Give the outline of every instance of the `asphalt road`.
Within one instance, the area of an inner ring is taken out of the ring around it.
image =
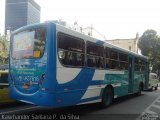
[[[135,120],[142,119],[142,117],[147,117],[144,115],[150,115],[149,118],[152,114],[152,117],[156,117],[156,115],[160,114],[160,90],[156,90],[158,91],[153,91],[143,92],[142,95],[138,96],[132,95],[129,96],[116,99],[112,105],[105,109],[100,107],[99,104],[91,104],[75,106],[60,108],[55,109],[37,106],[21,103],[16,103],[4,104],[0,105],[0,119],[6,120],[7,119],[34,119],[38,120],[51,119],[60,120],[58,119],[65,120],[69,120],[67,119],[74,120],[82,120],[84,119],[91,120]],[[153,119],[148,119],[151,120]]]

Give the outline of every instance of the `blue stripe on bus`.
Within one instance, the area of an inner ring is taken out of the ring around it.
[[[58,105],[62,105],[64,106],[68,105],[72,105],[80,103],[84,102],[82,101],[86,102],[90,100],[95,100],[100,99],[100,95],[97,97],[95,97],[87,99],[81,100],[83,99],[81,99],[87,90],[90,85],[98,85],[103,84],[103,80],[94,80],[94,81],[92,80],[95,72],[95,69],[83,68],[80,72],[72,81],[62,84],[58,84],[56,90],[60,92],[59,95],[57,92],[57,99],[61,99],[63,102]],[[64,90],[67,88],[67,91]]]
[[[83,68],[77,76],[71,81],[63,84],[58,84],[57,82],[58,85],[56,90],[61,91],[63,91],[65,87],[69,87],[73,90],[80,89],[87,89],[88,86],[92,83],[92,79],[95,71],[96,70],[92,69]]]
[[[93,97],[80,100],[80,104],[81,103],[92,101],[97,100],[101,98],[101,96],[95,96],[97,97]]]

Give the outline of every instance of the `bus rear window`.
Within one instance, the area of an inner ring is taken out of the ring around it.
[[[39,58],[43,56],[45,45],[46,33],[46,29],[44,28],[36,28],[34,29],[30,29],[19,33],[14,35],[13,37],[12,50],[12,58],[16,59],[33,58]]]

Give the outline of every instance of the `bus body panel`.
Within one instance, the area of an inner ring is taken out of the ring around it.
[[[14,82],[14,86],[20,91],[23,93],[24,93],[28,94],[37,92],[39,89],[39,83],[42,78],[40,77],[46,72],[45,68],[46,70],[46,59],[43,64],[41,61],[41,60],[13,60],[15,61],[11,63],[11,67],[12,69],[10,71],[12,78]],[[45,58],[46,58],[46,56],[42,57]]]
[[[74,79],[73,79],[68,82],[63,83],[59,84],[57,84],[57,90],[56,88],[57,94],[57,100],[61,102],[59,104],[66,106],[67,105],[72,105],[79,104],[84,102],[88,102],[88,101],[100,99],[100,96],[101,88],[98,88],[98,87],[94,90],[94,94],[92,95],[89,93],[93,92],[93,88],[90,87],[96,86],[95,87],[102,84],[102,80],[93,81],[92,79],[95,72],[95,70],[86,68],[82,68],[80,72],[76,75]],[[72,68],[71,68],[68,73],[68,75],[72,75],[71,72],[72,72]],[[58,68],[61,69],[63,72],[63,68]],[[88,90],[91,89],[92,89],[92,91]],[[57,81],[59,81],[58,78]],[[89,95],[91,96],[88,96]]]
[[[113,87],[114,97],[115,98],[133,93],[138,92],[140,82],[143,81],[144,83],[144,74],[138,72],[134,72],[134,56],[139,57],[134,53],[128,53],[131,58],[132,67],[127,70],[103,69],[99,69],[91,68],[87,67],[86,58],[84,67],[73,67],[63,66],[59,59],[58,54],[59,56],[57,44],[58,40],[57,36],[58,32],[61,32],[78,38],[82,38],[86,44],[88,40],[98,44],[112,48],[113,46],[117,50],[123,51],[127,53],[129,51],[121,49],[109,44],[82,34],[68,29],[56,24],[52,23],[47,23],[47,32],[45,50],[44,54],[42,58],[36,59],[32,59],[16,60],[10,59],[10,74],[9,78],[10,80],[9,93],[12,98],[25,102],[38,105],[45,106],[59,107],[80,104],[96,102],[101,102],[103,90],[109,85]],[[35,76],[39,77],[37,81],[38,85],[31,90],[25,88],[22,83],[20,79],[15,78],[17,77],[21,77],[21,79],[25,80],[26,74],[30,73],[31,70],[32,74],[32,80]],[[45,76],[42,84],[40,84],[41,74]],[[31,64],[26,67],[25,63]],[[20,68],[20,66],[24,67],[18,70],[17,68]],[[15,79],[17,81],[15,84]],[[86,50],[85,53],[86,55]]]
[[[10,56],[10,69],[9,80],[10,84],[9,89],[9,94],[11,98],[16,99],[21,101],[25,101],[29,103],[38,104],[36,103],[41,103],[45,104],[45,101],[44,99],[47,98],[52,100],[50,101],[54,101],[53,96],[49,94],[48,93],[53,93],[55,89],[55,87],[53,87],[55,84],[55,65],[52,63],[55,63],[56,59],[55,54],[56,47],[55,50],[51,49],[50,48],[55,40],[56,36],[53,36],[53,34],[55,30],[56,29],[54,24],[50,24],[50,25],[44,27],[47,27],[46,44],[43,55],[41,58],[31,59],[24,59],[16,60],[11,57],[13,56]],[[37,100],[36,97],[40,98],[42,97],[42,100]],[[50,79],[51,81],[49,82],[45,79]],[[48,104],[48,105],[52,103],[47,103],[46,102],[46,106]],[[30,29],[30,27],[27,27],[27,29]],[[23,28],[22,30],[20,29],[19,31],[23,31]],[[11,46],[13,43],[12,42],[11,40]],[[43,98],[42,96],[43,96],[47,96]],[[24,30],[26,30],[25,27]],[[41,24],[40,27],[42,26]],[[40,26],[35,26],[38,27]]]

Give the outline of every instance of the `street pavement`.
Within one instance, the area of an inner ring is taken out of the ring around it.
[[[36,106],[28,104],[20,103],[13,103],[0,105],[0,119],[6,119],[8,116],[14,118],[18,116],[19,115],[26,115],[28,119],[40,119],[38,120],[45,119],[53,119],[57,120],[61,119],[84,120],[82,119],[93,120],[143,120],[156,120],[160,115],[160,90],[155,90],[157,91],[150,91],[142,92],[142,95],[139,96],[133,95],[128,96],[115,99],[113,104],[107,108],[101,108],[98,103],[94,104],[80,105],[61,108],[56,108],[56,109],[45,107]]]

